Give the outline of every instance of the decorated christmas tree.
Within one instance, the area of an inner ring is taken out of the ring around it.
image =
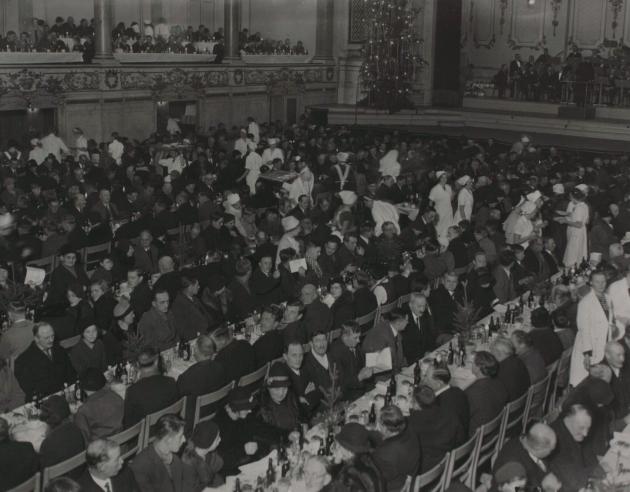
[[[414,25],[420,9],[412,7],[412,0],[364,0],[367,4],[367,39],[363,48],[364,60],[361,70],[361,82],[366,97],[358,103],[365,106],[394,111],[414,107],[410,99],[411,87],[417,67],[425,63],[420,55],[422,40],[416,35]]]

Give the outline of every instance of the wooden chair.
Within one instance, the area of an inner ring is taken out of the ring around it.
[[[560,360],[558,360],[547,366],[547,372],[550,378],[549,382],[549,386],[546,397],[544,411],[548,412],[551,401],[551,394],[554,387],[557,376],[558,369]]]
[[[524,425],[523,423],[523,419],[527,403],[528,403],[529,391],[513,401],[508,403],[503,413],[503,418],[499,433],[498,449],[500,449],[505,441],[507,436],[511,437],[515,434],[519,434]],[[518,428],[518,433],[513,432]]]
[[[477,469],[488,462],[493,462],[499,449],[499,437],[501,424],[507,409],[505,409],[496,417],[480,427],[480,435],[475,456],[475,461],[472,472],[471,488],[475,488],[476,482]]]
[[[450,457],[450,453],[446,453],[442,460],[432,468],[424,473],[416,477],[412,487],[413,492],[443,492],[445,488],[445,482],[447,473],[447,467]]]
[[[374,326],[376,321],[376,317],[378,310],[378,308],[363,316],[356,318],[355,320],[361,328],[361,331],[364,332],[368,330]]]
[[[86,452],[82,450],[82,452],[62,462],[52,466],[44,468],[42,476],[42,487],[46,487],[50,481],[56,478],[67,474],[81,467],[85,464],[85,458]]]
[[[553,410],[557,405],[562,392],[569,386],[569,378],[570,364],[572,348],[568,348],[563,352],[558,364],[558,366],[551,394],[549,406],[549,410]]]
[[[134,457],[143,448],[145,437],[146,420],[144,419],[135,425],[110,437],[111,440],[117,443],[121,448],[121,456],[124,461]]]
[[[523,429],[527,426],[528,422],[532,419],[542,418],[545,412],[545,404],[548,396],[551,379],[551,374],[548,374],[544,379],[529,387],[527,403],[523,415]]]
[[[259,390],[262,383],[266,376],[269,369],[269,362],[258,369],[249,374],[242,376],[239,380],[237,385],[238,387],[247,388],[252,393]]]
[[[50,275],[56,266],[57,264],[57,258],[54,254],[46,257],[30,261],[26,263],[26,265],[46,270],[47,275]]]
[[[81,339],[81,335],[75,335],[75,336],[68,338],[65,339],[60,341],[59,344],[63,349],[69,350],[75,346],[80,340]]]
[[[30,478],[18,485],[13,488],[8,490],[8,492],[39,492],[41,483],[41,474],[38,472]]]
[[[386,314],[397,308],[399,304],[399,300],[398,299],[394,301],[384,305],[380,306],[377,307],[377,313],[375,317],[375,323],[378,322],[383,314]]]
[[[206,410],[207,408],[217,404],[223,400],[235,386],[235,382],[232,381],[219,390],[203,395],[197,397],[194,418],[194,425],[197,425],[197,423],[212,419],[216,414],[216,408],[207,414],[202,416],[202,411]]]
[[[480,429],[477,429],[472,437],[468,441],[450,452],[444,483],[444,489],[448,488],[453,481],[458,481],[472,489],[472,481],[474,477],[475,454],[480,436]]]
[[[161,410],[148,415],[145,420],[146,420],[142,449],[146,448],[154,439],[151,435],[151,430],[152,428],[162,416],[169,414],[177,414],[184,420],[186,416],[186,397],[184,397],[171,405]]]
[[[411,295],[412,294],[407,294],[400,296],[398,300],[398,307],[401,307],[409,302]]]
[[[90,246],[85,247],[82,251],[82,259],[85,271],[88,273],[92,272],[96,267],[96,266],[105,256],[111,252],[111,242],[107,242],[98,245]]]

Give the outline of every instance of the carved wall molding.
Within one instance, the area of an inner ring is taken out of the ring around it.
[[[78,72],[74,71],[58,73],[32,70],[26,68],[15,72],[0,73],[0,96],[12,92],[23,95],[36,93],[57,95],[66,92],[71,92],[91,90],[95,90],[99,88],[99,73],[96,71],[84,71]]]
[[[491,48],[496,44],[495,24],[496,18],[496,0],[475,0],[471,2],[471,13],[473,25],[473,43],[476,48],[484,47]]]
[[[529,48],[539,49],[546,44],[545,29],[544,31],[547,14],[546,2],[536,2],[531,5],[527,2],[512,2],[512,7],[508,43],[512,49]]]
[[[606,31],[608,12],[608,0],[574,0],[573,15],[570,24],[570,40],[569,44],[574,44],[583,49],[596,49],[603,45],[606,39]]]

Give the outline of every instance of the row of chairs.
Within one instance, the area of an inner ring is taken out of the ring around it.
[[[180,400],[165,408],[149,415],[136,424],[109,438],[121,446],[123,460],[129,461],[138,453],[149,445],[154,439],[152,431],[158,420],[163,416],[169,414],[176,414],[186,419],[187,397],[182,397]],[[231,390],[236,386],[251,389],[253,394],[259,390],[268,372],[270,364],[268,363],[258,369],[241,377],[238,382],[233,381],[216,391],[197,397],[195,405],[194,418],[194,425],[213,418]],[[38,492],[52,480],[58,477],[66,475],[81,468],[85,463],[85,451],[55,465],[48,467],[8,492]]]
[[[97,245],[84,247],[78,253],[78,259],[88,275],[90,275],[96,268],[98,264],[103,257],[111,252],[111,241]],[[59,265],[58,256],[56,255],[50,255],[50,256],[28,261],[27,266],[37,267],[45,270],[48,276]]]
[[[570,364],[571,348],[563,352],[560,360],[549,366],[547,377],[530,387],[527,393],[506,405],[502,412],[492,420],[478,428],[472,437],[463,444],[447,453],[441,461],[431,469],[414,478],[408,477],[404,492],[442,492],[448,488],[453,481],[458,481],[474,490],[477,480],[477,473],[481,466],[493,463],[506,440],[510,437],[520,434],[531,420],[539,419],[555,410],[563,387],[563,381],[567,381]]]

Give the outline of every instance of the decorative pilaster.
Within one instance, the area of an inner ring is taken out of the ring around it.
[[[241,28],[242,7],[241,0],[224,0],[224,18],[225,52],[225,58],[229,60],[240,59],[239,48],[239,36]]]
[[[108,60],[113,58],[111,43],[112,21],[112,0],[94,0],[94,10],[96,25],[96,31],[95,35],[96,39],[95,54],[95,60]]]
[[[334,22],[333,7],[333,0],[317,0],[316,33],[316,42],[314,60],[324,61],[333,58],[333,26]]]

